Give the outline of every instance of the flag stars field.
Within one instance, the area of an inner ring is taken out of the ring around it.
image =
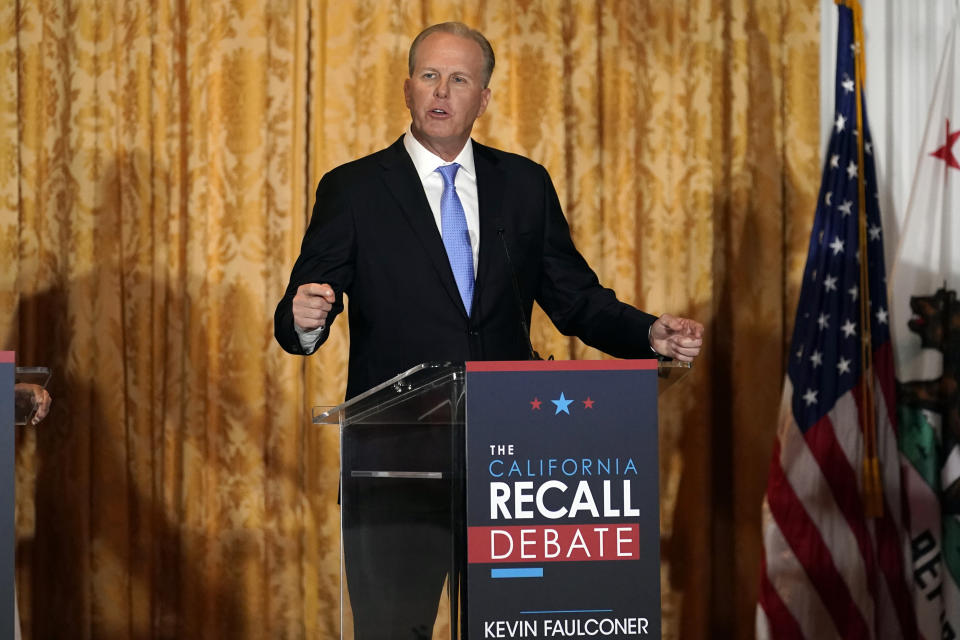
[[[847,319],[847,321],[842,325],[841,329],[845,337],[849,338],[856,335],[856,326],[851,320]]]
[[[841,356],[837,363],[838,374],[850,373],[851,371],[850,366],[852,361],[845,358]]]

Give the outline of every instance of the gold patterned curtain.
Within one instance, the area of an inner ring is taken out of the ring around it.
[[[663,585],[667,633],[685,638],[752,637],[760,509],[784,365],[783,357],[815,200],[818,176],[818,5],[811,0],[635,0],[355,1],[11,0],[0,7],[0,282],[0,348],[16,349],[19,363],[53,367],[54,413],[38,428],[17,433],[17,580],[25,638],[333,638],[337,630],[336,440],[330,433],[320,461],[305,469],[302,441],[311,405],[335,405],[343,398],[348,337],[342,322],[320,353],[306,360],[285,354],[272,340],[272,313],[297,253],[319,177],[333,166],[388,145],[408,124],[401,93],[409,41],[424,25],[458,19],[484,30],[498,54],[491,105],[473,132],[481,142],[530,156],[550,169],[578,245],[607,285],[644,310],[695,316],[708,326],[708,348],[681,389],[662,406]],[[598,353],[560,335],[538,313],[532,333],[537,350],[563,358],[600,358]]]

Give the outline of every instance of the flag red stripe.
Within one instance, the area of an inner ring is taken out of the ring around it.
[[[892,514],[889,500],[884,500],[884,516],[876,521],[875,536],[876,554],[881,572],[888,587],[902,632],[904,640],[912,640],[916,638],[917,629],[911,594],[907,586],[908,579],[904,571],[902,550],[902,529],[893,518],[901,514]],[[897,433],[895,405],[895,395],[892,350],[889,341],[873,352],[875,378],[879,383],[883,401],[880,405],[886,409],[894,437]],[[861,396],[862,388],[862,381],[851,392],[857,403],[858,412],[862,410]],[[902,494],[900,504],[905,504]],[[862,508],[855,513],[863,514]],[[898,460],[894,462],[899,470]],[[878,430],[881,422],[878,417]]]
[[[877,552],[880,568],[886,579],[897,615],[904,640],[917,640],[918,630],[911,592],[908,584],[912,584],[912,577],[906,575],[902,553],[906,519],[903,513],[894,513],[890,507],[889,502],[885,501],[884,517],[877,523]],[[896,408],[895,372],[892,343],[888,341],[874,351],[874,362],[890,424],[894,437],[899,438]],[[895,465],[901,471],[898,492],[905,485],[901,467],[898,460],[886,462]],[[899,497],[901,506],[906,504],[906,498],[901,490]]]
[[[878,561],[882,572],[885,577],[899,622],[903,640],[917,640],[917,624],[910,591],[907,587],[907,576],[905,576],[901,543],[901,536],[892,518],[889,504],[885,504],[884,517],[877,521],[877,548]]]
[[[804,640],[804,635],[798,623],[783,601],[771,582],[767,573],[766,552],[761,554],[759,602],[767,617],[770,629],[769,637],[779,640]]]
[[[768,483],[767,500],[773,517],[818,594],[825,608],[829,612],[840,637],[846,640],[869,639],[868,627],[853,599],[846,583],[836,567],[826,543],[798,497],[780,465],[780,444],[777,440]]]
[[[837,439],[835,428],[829,417],[825,416],[806,432],[805,438],[812,454],[816,460],[840,512],[849,526],[859,549],[860,557],[855,559],[847,558],[840,560],[864,564],[867,580],[867,588],[872,590],[870,585],[875,585],[877,576],[876,565],[872,550],[873,544],[866,522],[864,505],[858,489],[857,475],[860,471],[852,467],[846,454]],[[859,389],[859,385],[853,388],[854,394]]]
[[[873,354],[876,377],[879,381],[882,395],[884,399],[884,405],[887,409],[887,413],[895,436],[899,433],[897,421],[896,409],[895,373],[891,343],[888,341],[875,350]]]

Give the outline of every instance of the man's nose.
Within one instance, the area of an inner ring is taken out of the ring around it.
[[[446,97],[448,93],[448,84],[449,80],[446,79],[442,79],[436,84],[434,94],[437,97]]]

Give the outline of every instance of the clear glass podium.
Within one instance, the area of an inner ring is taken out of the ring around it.
[[[366,640],[381,638],[463,638],[464,616],[466,523],[465,516],[465,369],[463,363],[429,363],[420,365],[336,407],[314,407],[312,421],[318,431],[336,425],[339,435],[341,539],[340,556],[340,638]],[[690,370],[688,363],[662,362],[658,366],[661,392]],[[320,457],[311,444],[319,439],[306,439],[305,470],[316,468],[311,461]]]

